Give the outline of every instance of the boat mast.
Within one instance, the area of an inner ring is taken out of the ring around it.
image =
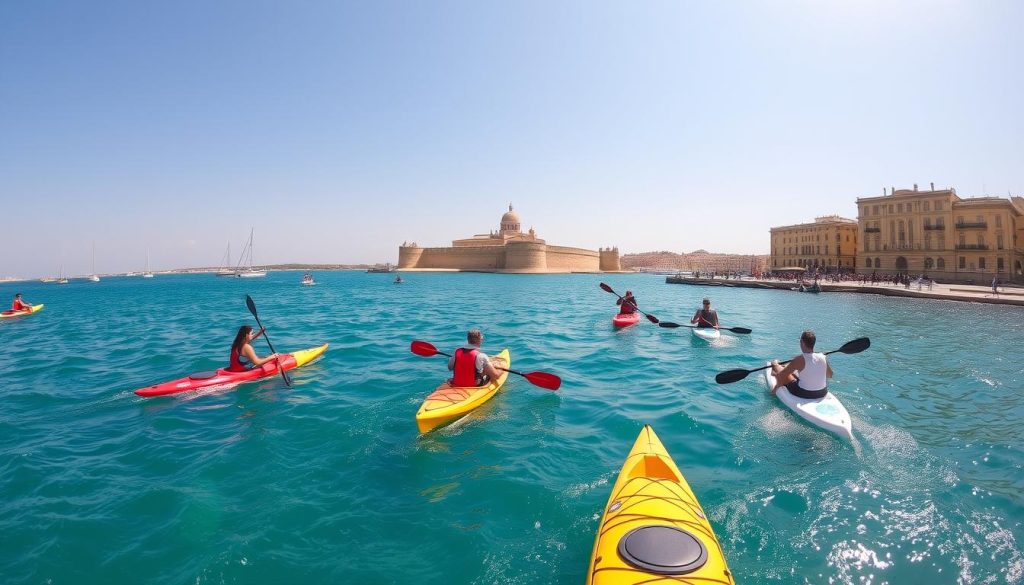
[[[251,228],[250,238],[249,238],[237,264],[236,269],[240,271],[247,258],[248,258],[249,269],[251,269],[252,261],[252,249],[253,233],[254,229]]]

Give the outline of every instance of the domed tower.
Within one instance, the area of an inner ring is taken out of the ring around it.
[[[502,216],[500,224],[500,236],[513,235],[517,235],[521,233],[521,224],[519,215],[513,211],[513,205],[510,203],[508,212],[507,212]]]

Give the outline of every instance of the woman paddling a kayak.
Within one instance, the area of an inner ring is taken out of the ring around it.
[[[23,300],[21,293],[16,293],[12,302],[11,311],[15,312],[26,311],[30,310],[33,305]]]
[[[242,372],[264,364],[264,363],[277,359],[278,355],[275,353],[264,358],[260,358],[252,347],[251,342],[263,334],[264,330],[254,333],[252,327],[248,325],[243,325],[239,329],[233,342],[231,348],[228,371],[233,372]]]

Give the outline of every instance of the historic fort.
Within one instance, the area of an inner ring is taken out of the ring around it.
[[[620,271],[619,250],[615,248],[592,250],[552,245],[537,237],[532,227],[527,233],[522,233],[520,217],[509,204],[509,210],[501,217],[499,231],[453,241],[451,247],[421,247],[414,243],[403,243],[399,249],[398,270],[444,270],[513,273],[536,273],[615,272]]]

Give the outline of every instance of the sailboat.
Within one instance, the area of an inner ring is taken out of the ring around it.
[[[216,276],[234,276],[235,272],[230,266],[231,249],[230,242],[228,242],[226,251],[221,264],[221,268],[216,272]]]
[[[63,267],[61,266],[58,271],[58,277],[56,281],[57,284],[68,284],[69,282],[65,275],[64,277],[63,271]]]
[[[92,253],[92,274],[88,278],[89,281],[94,282],[100,282],[100,278],[97,276],[95,268],[95,243],[93,240]]]
[[[264,270],[257,270],[253,268],[253,236],[254,230],[251,229],[250,237],[236,267],[234,274],[238,278],[266,277],[267,272]],[[247,262],[247,266],[243,268],[243,264]]]
[[[147,254],[146,267],[145,272],[140,275],[144,278],[153,278],[154,274],[150,270],[150,257],[149,250],[147,247]]]

